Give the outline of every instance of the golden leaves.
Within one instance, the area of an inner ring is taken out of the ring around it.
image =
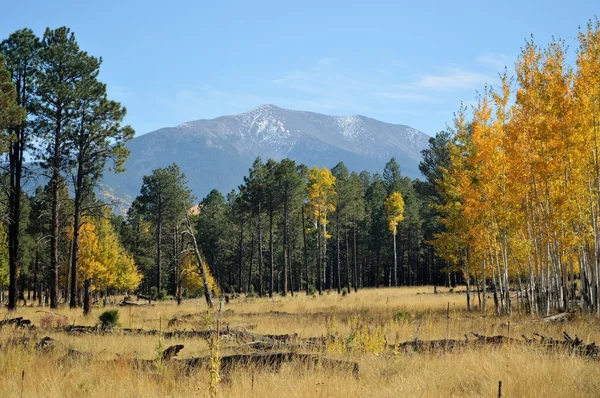
[[[308,189],[307,187],[308,198],[307,209],[313,221],[315,228],[319,227],[323,228],[328,224],[327,215],[335,210],[336,206],[336,195],[335,187],[336,179],[330,171],[325,167],[319,168],[315,166],[308,171]],[[325,233],[325,238],[329,237],[324,228]]]
[[[397,233],[397,229],[398,223],[402,221],[404,218],[403,214],[404,210],[404,201],[400,193],[394,192],[386,199],[384,204],[386,210],[387,218],[389,225],[389,229],[395,236]]]
[[[598,141],[600,125],[600,24],[597,20],[578,35],[580,43],[575,71],[566,63],[567,53],[564,42],[556,39],[543,49],[528,40],[515,65],[516,87],[506,72],[501,76],[500,87],[485,90],[473,108],[473,119],[467,123],[465,107],[461,108],[454,120],[454,140],[450,146],[451,168],[445,171],[440,185],[445,201],[442,211],[446,232],[438,235],[435,244],[438,252],[451,261],[458,262],[466,251],[472,257],[484,261],[494,258],[501,252],[503,262],[508,264],[514,272],[535,258],[538,263],[553,262],[560,267],[575,263],[598,223],[600,196],[600,159]],[[513,91],[516,95],[514,104],[510,105]]]
[[[92,289],[103,290],[111,287],[121,290],[135,290],[140,284],[142,277],[135,265],[133,258],[122,248],[110,221],[105,217],[98,219],[90,217],[85,217],[79,233],[79,266],[78,273],[80,286],[85,279],[92,279]],[[72,239],[72,230],[69,237]]]

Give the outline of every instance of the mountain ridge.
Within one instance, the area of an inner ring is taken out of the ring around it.
[[[419,176],[418,165],[421,158],[421,152],[427,145],[429,136],[409,126],[384,122],[361,115],[343,116],[331,116],[313,112],[284,109],[268,103],[246,112],[185,122],[173,127],[166,127],[136,137],[127,145],[131,153],[125,164],[126,173],[118,174],[105,173],[104,187],[111,190],[111,196],[121,197],[125,203],[130,202],[139,192],[143,177],[158,167],[164,167],[174,162],[178,164],[188,178],[190,187],[197,198],[201,198],[214,188],[226,193],[240,184],[255,158],[280,160],[287,157],[311,167],[315,165],[332,167],[342,160],[350,170],[359,172],[365,170],[372,172],[380,171],[389,159],[396,157],[404,174],[414,178]]]

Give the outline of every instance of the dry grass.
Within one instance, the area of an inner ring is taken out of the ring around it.
[[[497,396],[498,381],[502,379],[504,396],[535,397],[580,397],[600,396],[600,367],[597,362],[563,354],[550,354],[539,348],[519,346],[487,347],[443,354],[396,354],[374,348],[380,339],[389,344],[413,339],[418,327],[420,339],[462,338],[471,331],[489,335],[510,333],[513,338],[538,332],[559,339],[564,331],[588,341],[600,341],[600,321],[596,316],[578,317],[576,321],[564,324],[532,323],[526,313],[505,318],[466,312],[464,294],[433,294],[433,287],[411,288],[365,290],[343,297],[333,293],[312,298],[302,294],[292,297],[269,299],[233,300],[218,317],[230,327],[256,325],[255,332],[272,334],[297,333],[302,337],[324,336],[333,333],[344,338],[361,329],[371,341],[370,348],[347,352],[330,347],[329,357],[357,361],[360,365],[360,377],[357,381],[348,372],[325,369],[307,369],[300,365],[288,364],[276,373],[258,369],[236,369],[227,382],[219,385],[220,396],[361,397],[413,396],[442,397]],[[151,359],[157,356],[158,338],[150,336],[92,335],[74,336],[55,331],[38,329],[36,339],[49,335],[57,340],[58,348],[50,354],[18,347],[2,348],[0,354],[0,396],[20,396],[22,371],[25,371],[23,397],[75,397],[84,396],[141,397],[175,397],[208,396],[209,371],[199,371],[184,377],[168,366],[161,372],[149,372],[132,369],[126,362],[112,361],[119,356]],[[179,323],[177,329],[204,329],[206,306],[201,300],[191,300],[178,307],[174,302],[162,302],[153,307],[120,308],[122,326],[138,328],[167,330],[168,319],[185,314],[199,313],[198,317]],[[208,345],[201,339],[164,340],[163,345],[185,344],[179,357],[208,355]],[[92,317],[84,318],[79,311],[65,309],[53,311],[66,317],[68,324],[94,324],[103,309],[95,309]],[[16,314],[0,311],[0,318],[24,316],[37,325],[48,315],[37,307],[19,308]],[[69,348],[94,354],[93,360],[59,362]],[[0,329],[0,345],[9,339],[32,333],[6,328]],[[223,342],[223,353],[234,352],[233,343]],[[447,325],[446,310],[450,302],[450,320]]]

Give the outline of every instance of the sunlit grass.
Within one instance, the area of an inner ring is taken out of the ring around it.
[[[381,349],[380,341],[390,345],[415,338],[417,331],[420,339],[464,338],[472,332],[490,335],[501,334],[519,338],[523,334],[529,337],[535,332],[560,339],[564,330],[589,342],[600,341],[600,322],[596,316],[581,316],[568,323],[533,323],[530,315],[516,313],[511,317],[495,317],[492,313],[466,312],[464,295],[443,290],[434,295],[432,286],[394,289],[366,289],[343,297],[334,293],[313,297],[301,293],[294,296],[257,299],[232,299],[222,312],[212,315],[225,327],[250,328],[253,332],[274,334],[297,333],[302,337],[337,336],[360,338],[364,342],[360,349],[328,346],[326,352],[329,357],[354,361],[360,363],[360,378],[356,379],[347,371],[326,369],[308,369],[298,364],[287,364],[277,373],[256,369],[237,369],[219,387],[219,395],[225,397],[262,396],[318,397],[457,396],[497,396],[498,381],[502,380],[504,396],[535,397],[587,397],[600,395],[600,363],[564,354],[551,354],[540,348],[520,345],[471,349],[442,354],[405,354]],[[158,345],[158,336],[98,335],[73,336],[59,331],[38,329],[32,333],[5,327],[0,330],[0,396],[21,396],[21,376],[24,370],[23,396],[54,397],[104,396],[121,397],[174,397],[207,396],[210,376],[207,370],[199,370],[190,375],[179,374],[175,368],[168,366],[160,373],[137,370],[118,358],[155,359]],[[188,300],[178,307],[174,301],[160,302],[151,307],[119,307],[121,326],[148,329],[205,329],[207,308],[203,300]],[[84,318],[80,310],[21,307],[13,314],[0,309],[0,318],[24,316],[37,325],[50,312],[67,317],[68,324],[94,325],[104,308],[95,308],[91,317]],[[8,339],[27,335],[37,341],[47,335],[57,339],[57,347],[51,354],[15,346],[4,347]],[[209,355],[208,345],[203,339],[174,339],[163,341],[163,348],[173,344],[184,344],[185,348],[179,353],[180,358]],[[69,348],[94,354],[93,360],[59,361]],[[169,327],[168,320],[191,312],[199,315]],[[221,355],[237,351],[235,342],[222,341]]]

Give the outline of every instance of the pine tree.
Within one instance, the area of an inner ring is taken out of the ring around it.
[[[9,251],[9,298],[8,307],[10,311],[16,309],[18,288],[17,279],[19,268],[18,258],[19,256],[18,239],[20,228],[20,223],[21,184],[20,180],[23,161],[23,149],[19,145],[23,143],[22,137],[14,137],[14,133],[9,133],[0,140],[0,151],[9,151],[10,164],[9,213],[8,211],[9,227],[8,241]],[[25,93],[21,90],[16,90],[10,72],[6,67],[4,57],[0,53],[0,131],[15,131],[20,132],[26,116],[26,109],[20,95]],[[3,41],[1,48],[2,52],[6,52],[6,46]],[[8,67],[12,66],[11,60],[8,60]]]
[[[57,308],[59,284],[59,216],[61,199],[59,195],[63,181],[61,174],[65,167],[66,161],[71,158],[70,148],[65,145],[67,132],[76,128],[78,119],[77,110],[88,93],[90,80],[96,79],[98,59],[90,56],[79,48],[74,35],[68,28],[62,27],[55,30],[47,29],[43,38],[40,51],[40,71],[36,93],[40,100],[39,105],[36,109],[37,122],[42,141],[38,156],[44,166],[51,171],[52,202],[51,235],[50,245],[51,249],[50,268],[51,287],[50,300],[52,308]]]
[[[187,179],[175,163],[167,167],[153,170],[152,175],[143,177],[143,183],[140,194],[135,200],[139,205],[139,210],[151,224],[155,234],[155,252],[156,286],[159,292],[163,285],[163,253],[162,249],[165,231],[172,222],[183,222],[192,200],[190,191],[187,187]]]
[[[256,158],[251,168],[247,177],[244,177],[246,200],[252,207],[253,213],[256,217],[257,223],[258,259],[259,296],[262,297],[264,294],[264,286],[263,269],[264,265],[263,256],[263,243],[262,214],[266,199],[266,171],[265,166],[260,158]]]
[[[123,164],[129,153],[124,144],[133,137],[135,131],[129,126],[121,126],[121,122],[127,111],[118,103],[107,99],[105,85],[97,81],[96,77],[102,60],[91,58],[89,68],[89,78],[85,83],[76,108],[72,110],[77,114],[77,123],[76,128],[70,131],[65,138],[65,146],[73,158],[68,162],[68,167],[73,170],[74,180],[73,188],[74,194],[74,211],[73,226],[74,230],[72,244],[71,275],[72,279],[70,301],[71,308],[77,307],[77,279],[79,235],[81,220],[87,209],[83,208],[83,203],[101,179],[107,162],[112,161],[111,171],[120,172],[124,171]]]
[[[285,296],[288,290],[288,281],[292,275],[291,268],[292,267],[290,241],[290,214],[293,208],[297,208],[301,206],[301,198],[302,182],[301,177],[297,170],[297,167],[294,161],[289,159],[283,159],[278,165],[275,171],[276,188],[278,192],[278,202],[282,204],[282,208],[283,262],[283,283],[282,294]]]

